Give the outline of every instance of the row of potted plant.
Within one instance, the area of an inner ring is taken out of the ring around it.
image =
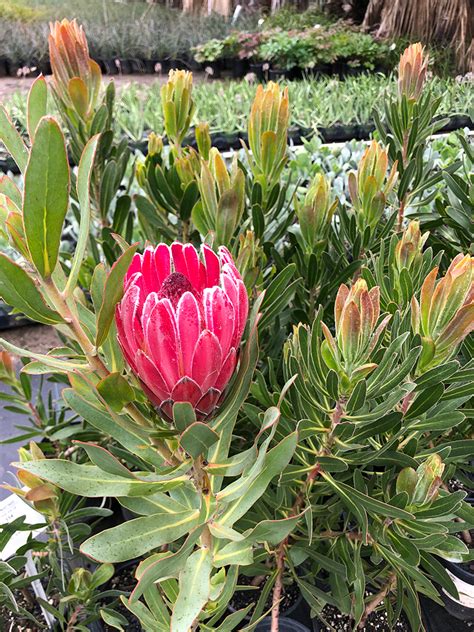
[[[322,27],[318,26],[303,30],[289,30],[277,29],[247,33],[241,32],[230,35],[223,39],[213,39],[194,48],[194,59],[205,66],[213,77],[220,76],[220,71],[227,60],[231,60],[231,66],[235,74],[239,76],[249,70],[255,72],[261,79],[265,72],[270,79],[293,75],[298,71],[329,73],[348,73],[358,71],[379,69],[390,70],[396,61],[392,52],[395,47],[387,43],[375,40],[372,36],[346,26]]]

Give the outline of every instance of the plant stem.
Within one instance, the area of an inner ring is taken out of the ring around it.
[[[271,632],[279,632],[279,618],[280,604],[282,595],[283,583],[284,562],[285,558],[285,547],[287,542],[287,538],[280,543],[277,553],[276,562],[277,574],[273,591],[272,599],[271,622]]]
[[[391,573],[386,583],[379,592],[375,595],[373,599],[367,603],[364,613],[359,624],[359,627],[362,628],[370,614],[377,608],[386,597],[391,590],[395,587],[397,580],[395,573]]]
[[[397,228],[397,232],[401,232],[403,227],[404,214],[405,210],[406,202],[406,196],[401,200],[398,212]]]

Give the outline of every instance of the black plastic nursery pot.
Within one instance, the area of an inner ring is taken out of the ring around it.
[[[147,59],[142,61],[145,69],[145,74],[157,74],[159,75],[164,73],[165,71],[163,64],[163,60],[157,59]]]
[[[269,80],[274,81],[289,80],[293,74],[293,70],[282,69],[276,68],[271,68],[268,73]]]
[[[249,72],[256,76],[257,80],[262,81],[267,81],[269,77],[269,63],[249,63]]]
[[[421,601],[423,617],[423,621],[426,632],[472,632],[473,628],[468,622],[465,622],[453,617],[447,610],[446,608],[425,597],[421,597]]]
[[[444,601],[446,610],[455,618],[463,621],[474,622],[474,561],[470,561],[461,563],[452,562],[447,560],[440,560],[443,565],[451,575],[459,593],[459,599],[455,599],[444,590],[440,589],[442,599]]]
[[[37,77],[41,72],[38,63],[34,60],[18,61],[16,62],[9,60],[6,63],[8,74],[9,76],[17,78],[22,77]]]
[[[119,72],[119,70],[116,59],[97,59],[96,61],[99,65],[103,74],[110,75],[117,75]]]
[[[244,59],[239,59],[237,58],[232,60],[231,69],[232,77],[235,79],[241,78],[245,76],[249,69],[248,62]]]

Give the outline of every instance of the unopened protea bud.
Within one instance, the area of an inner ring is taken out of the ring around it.
[[[388,154],[375,139],[365,151],[359,164],[357,172],[350,172],[348,179],[349,192],[353,206],[356,211],[359,228],[363,230],[367,227],[374,228],[381,219],[386,204],[386,200],[396,181],[397,175],[397,161],[393,164],[392,168],[388,174]]]
[[[317,174],[313,180],[309,188],[302,205],[296,205],[296,211],[299,221],[302,236],[306,245],[310,250],[314,250],[316,245],[326,239],[329,227],[337,205],[337,200],[331,202],[330,189],[327,180],[322,174]]]
[[[151,132],[148,137],[148,155],[150,156],[161,155],[163,148],[163,140],[161,136]]]
[[[175,243],[170,246],[162,243],[154,249],[148,248],[143,255],[136,254],[124,279],[124,295],[116,310],[118,338],[126,359],[150,400],[154,403],[165,418],[171,419],[173,406],[177,402],[189,402],[200,419],[208,419],[222,400],[225,389],[236,367],[240,343],[248,316],[248,296],[245,286],[228,250],[222,247],[217,254],[206,245],[201,246],[202,259],[192,244]]]
[[[209,129],[209,124],[206,122],[202,122],[196,125],[195,131],[196,141],[199,153],[202,158],[207,161],[209,158],[209,153],[211,149],[212,144]]]
[[[201,167],[201,163],[199,156],[195,150],[189,149],[186,154],[182,154],[174,160],[174,164],[182,185],[183,191],[189,183],[195,181],[199,175]]]
[[[77,25],[76,20],[70,21],[65,19],[60,22],[56,22],[50,26],[49,47],[54,89],[58,98],[65,107],[73,110],[82,120],[87,121],[92,118],[98,101],[101,82],[101,72],[97,63],[90,58],[87,40],[82,26]]]
[[[409,498],[408,505],[413,505],[422,506],[432,502],[437,498],[439,488],[442,483],[442,477],[445,467],[439,454],[431,454],[416,470],[410,467],[405,468],[398,474],[396,485],[396,490],[397,494],[403,492],[407,493]]]
[[[423,255],[423,248],[430,232],[421,233],[420,226],[418,221],[411,221],[398,242],[395,247],[394,258],[395,269],[399,274],[404,268],[410,270],[414,268],[421,262]]]
[[[170,70],[168,82],[161,89],[161,98],[164,120],[164,124],[167,136],[176,147],[180,147],[183,140],[188,132],[194,112],[194,103],[192,97],[192,72],[181,70]]]
[[[422,341],[422,353],[418,362],[417,371],[419,375],[439,365],[456,353],[457,348],[467,335],[474,330],[474,256],[458,254],[451,263],[444,277],[436,282],[438,267],[432,270],[426,278],[421,289],[420,304],[414,296],[412,300],[412,326],[414,333],[420,334]]]
[[[427,72],[429,57],[424,51],[424,47],[419,43],[415,43],[406,48],[401,56],[398,69],[398,89],[400,97],[406,97],[407,100],[414,102],[418,100],[421,95]]]
[[[200,232],[205,235],[212,231],[218,244],[229,244],[242,216],[245,202],[245,177],[237,162],[237,156],[233,161],[230,174],[228,171],[224,160],[216,148],[211,148],[208,162],[203,160],[201,164],[201,171],[197,181],[202,200],[193,209],[193,221]]]
[[[289,120],[289,108],[288,89],[286,88],[282,91],[277,83],[269,82],[265,90],[262,85],[258,86],[249,119],[248,130],[249,147],[252,153],[251,164],[256,177],[261,176],[261,185],[269,190],[278,179],[286,159],[288,126]]]
[[[343,379],[343,386],[349,387],[354,385],[358,380],[368,374],[375,368],[376,364],[367,362],[378,340],[390,317],[386,316],[377,327],[380,311],[380,292],[379,287],[374,287],[369,291],[366,282],[360,278],[350,289],[345,284],[341,285],[336,296],[334,317],[335,321],[336,337],[334,338],[326,325],[322,322],[322,328],[325,340],[322,346],[323,357],[328,367],[338,372]]]

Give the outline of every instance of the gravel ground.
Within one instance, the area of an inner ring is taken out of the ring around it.
[[[31,325],[7,330],[0,332],[0,336],[12,344],[39,353],[46,353],[52,348],[60,345],[60,340],[55,331],[52,327],[40,325]]]

